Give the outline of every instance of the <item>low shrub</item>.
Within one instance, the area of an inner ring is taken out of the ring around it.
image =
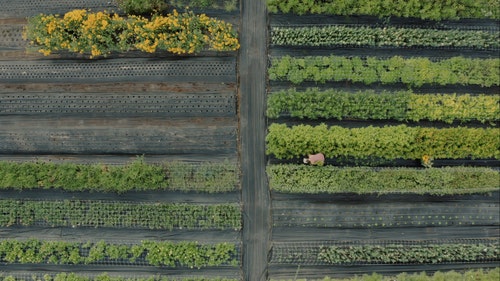
[[[435,159],[442,159],[479,158],[486,159],[491,158],[500,159],[500,131],[496,128],[472,128],[460,127],[443,129],[419,127],[409,127],[405,125],[377,127],[371,126],[351,129],[338,126],[327,127],[324,123],[318,126],[300,125],[289,127],[285,124],[274,124],[269,125],[267,138],[267,155],[274,155],[277,159],[300,157],[309,154],[321,152],[328,158],[347,157],[359,158],[376,157],[384,159],[420,159],[425,156],[431,156]]]
[[[500,85],[500,59],[478,59],[455,57],[434,62],[427,58],[404,58],[397,56],[386,59],[371,57],[364,58],[358,57],[344,57],[331,55],[333,56],[310,56],[301,58],[288,56],[272,59],[271,66],[268,70],[270,80],[281,81],[288,81],[297,84],[307,81],[323,83],[330,81],[347,81],[357,83],[371,84],[376,83],[388,84],[393,83],[402,83],[412,87],[419,87],[425,84],[440,85],[458,84],[463,85],[478,85],[484,87],[496,86]]]
[[[226,162],[216,163],[191,164],[179,162],[171,162],[160,165],[146,164],[141,157],[125,166],[114,166],[99,164],[76,164],[70,163],[58,164],[47,162],[27,162],[21,163],[0,161],[0,189],[59,189],[67,191],[88,191],[121,193],[129,191],[150,190],[175,190],[209,192],[225,192],[235,190],[238,185],[237,167]]]
[[[102,227],[125,228],[161,229],[165,230],[180,229],[232,229],[237,230],[241,228],[241,213],[239,204],[211,204],[207,205],[180,203],[144,203],[116,202],[73,200],[39,201],[3,199],[0,203],[0,226],[5,227],[16,225],[29,226],[43,224],[52,227]]]
[[[410,91],[401,91],[393,92],[385,91],[378,93],[372,90],[353,92],[331,89],[323,91],[317,88],[309,88],[304,91],[297,91],[293,89],[284,90],[269,94],[267,102],[267,117],[272,118],[277,118],[284,113],[288,113],[292,117],[314,119],[321,118],[341,120],[345,118],[351,118],[364,120],[373,119],[407,121],[419,121],[423,120],[451,122],[459,120],[463,122],[472,121],[489,122],[493,124],[500,117],[500,97],[495,95],[445,94],[415,94]]]
[[[319,167],[291,164],[280,164],[276,165],[268,165],[266,169],[269,180],[270,189],[277,192],[288,193],[355,193],[359,194],[370,193],[407,193],[441,195],[448,194],[459,194],[489,192],[498,190],[500,186],[500,171],[489,168],[469,167],[449,167],[425,169],[405,168],[386,168],[376,169],[368,167],[341,167],[329,166]]]
[[[237,281],[237,279],[222,278],[214,277],[192,277],[174,278],[170,278],[166,276],[159,276],[159,275],[143,277],[130,277],[111,275],[107,273],[102,273],[98,275],[93,276],[89,276],[84,274],[76,273],[70,272],[72,273],[60,272],[62,273],[50,274],[45,274],[36,279],[35,273],[29,277],[26,277],[27,275],[21,277],[17,275],[11,275],[5,274],[4,276],[0,276],[0,281],[31,281],[35,280],[52,281]]]
[[[459,47],[481,49],[497,49],[500,45],[498,38],[498,33],[482,31],[454,30],[425,29],[419,28],[373,27],[353,27],[338,25],[331,26],[314,27],[271,27],[271,44],[289,46],[348,46],[393,47]]]
[[[158,13],[166,10],[168,6],[166,4],[164,0],[116,0],[118,5],[125,13],[129,14],[138,15],[150,13],[150,14],[154,13]]]
[[[380,17],[412,17],[424,19],[437,20],[468,18],[491,18],[496,19],[500,18],[500,5],[498,1],[494,0],[478,0],[474,1],[468,0],[443,1],[425,0],[416,1],[374,0],[271,0],[267,0],[267,6],[269,11],[274,13],[281,12],[285,13],[306,14],[354,15],[368,15]]]
[[[230,243],[204,244],[198,244],[197,242],[143,241],[139,244],[133,245],[124,245],[107,243],[103,241],[93,243],[89,242],[85,243],[58,241],[47,241],[32,239],[24,241],[8,239],[0,241],[0,261],[7,263],[36,264],[44,263],[49,264],[87,264],[106,261],[127,261],[134,263],[140,260],[145,260],[148,265],[155,266],[198,268],[225,265],[235,266],[239,264],[236,245]]]
[[[196,15],[192,12],[179,13],[175,10],[166,16],[155,15],[150,19],[138,16],[130,16],[126,18],[104,12],[91,13],[85,10],[73,10],[63,16],[42,14],[28,19],[28,23],[24,31],[24,37],[43,54],[48,55],[56,51],[66,50],[72,52],[90,54],[90,58],[105,56],[113,52],[123,52],[131,50],[138,50],[153,53],[160,49],[176,54],[189,54],[198,52],[204,49],[219,51],[233,51],[238,49],[239,45],[236,32],[230,24],[223,21],[211,18],[204,14]]]

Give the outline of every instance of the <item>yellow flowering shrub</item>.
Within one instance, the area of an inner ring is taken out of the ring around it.
[[[110,14],[106,12],[89,13],[85,10],[73,10],[63,16],[55,15],[40,15],[30,18],[24,32],[25,38],[43,54],[48,55],[56,51],[64,50],[81,53],[89,54],[91,58],[108,55],[112,52],[122,52],[132,50],[138,50],[151,53],[162,50],[177,54],[192,54],[205,49],[219,51],[234,51],[240,47],[237,35],[231,24],[209,17],[204,14],[196,15],[192,12],[179,13],[175,10],[166,16],[155,15],[150,19],[139,16],[120,17],[116,14]]]

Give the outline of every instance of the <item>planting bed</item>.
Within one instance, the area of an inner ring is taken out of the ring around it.
[[[93,12],[108,11],[125,15],[115,2],[92,1],[1,1],[0,24],[0,155],[3,182],[0,194],[0,258],[2,275],[21,279],[54,276],[63,272],[80,274],[83,278],[94,277],[108,271],[113,277],[130,278],[167,278],[174,280],[241,280],[241,232],[242,227],[237,138],[237,52],[204,50],[197,54],[181,56],[168,53],[114,52],[105,57],[89,59],[89,54],[76,54],[64,51],[45,56],[33,50],[22,37],[23,28],[28,22],[26,18],[41,14],[63,14],[74,9],[89,9]],[[203,13],[230,23],[238,30],[239,12],[223,10],[224,1],[218,1],[218,8],[205,11],[200,7],[195,7],[194,13]]]
[[[422,16],[391,17],[383,8],[364,10],[364,5],[344,11],[341,5],[334,5],[326,1],[313,1],[297,7],[291,1],[270,1],[270,15],[269,84],[267,101],[268,133],[266,140],[268,159],[267,170],[272,200],[273,231],[269,275],[274,279],[338,277],[375,272],[390,275],[407,272],[496,267],[500,258],[498,251],[498,228],[500,224],[498,197],[500,174],[497,168],[500,148],[498,129],[498,96],[499,74],[485,78],[498,70],[498,47],[480,40],[468,43],[468,36],[498,37],[499,22],[476,15],[469,19],[436,18],[421,10]],[[437,252],[481,246],[491,243],[490,257],[442,259]],[[307,167],[302,164],[302,157],[319,152],[325,153],[327,166]],[[491,146],[476,149],[491,155],[474,155],[475,146],[489,138],[468,141],[469,131],[476,136],[491,131]],[[481,119],[488,112],[492,113],[491,120]],[[454,136],[443,136],[454,131],[462,132]],[[437,258],[424,258],[426,252]],[[358,8],[364,12],[350,14]],[[489,185],[480,178],[492,180]],[[488,67],[492,65],[491,71],[481,72]],[[314,12],[306,12],[310,4]],[[468,150],[460,157],[460,149]]]

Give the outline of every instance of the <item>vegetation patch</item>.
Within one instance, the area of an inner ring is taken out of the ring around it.
[[[500,159],[500,131],[496,128],[469,128],[465,127],[445,128],[410,127],[405,125],[377,127],[370,126],[359,128],[346,128],[339,126],[329,126],[322,124],[317,126],[301,125],[289,127],[285,124],[278,124],[274,123],[269,126],[266,139],[267,145],[266,153],[280,159],[288,159],[321,152],[328,158],[351,157],[360,159],[372,157],[378,157],[382,159],[410,159],[423,161],[424,166],[431,166],[432,159],[459,159],[463,158],[484,159],[492,158]]]
[[[90,54],[90,58],[105,56],[113,52],[123,52],[133,50],[137,50],[154,54],[157,50],[167,51],[176,54],[193,54],[205,49],[219,51],[233,51],[239,48],[237,33],[229,23],[209,17],[204,14],[196,15],[192,12],[179,13],[175,10],[166,16],[155,14],[150,19],[139,16],[130,16],[126,18],[105,12],[91,13],[84,9],[70,11],[63,16],[42,14],[29,18],[23,36],[40,52],[47,55],[57,51],[66,51],[85,54]]]
[[[143,241],[139,244],[131,245],[112,244],[102,241],[94,243],[90,242],[84,243],[60,241],[46,241],[34,239],[22,241],[9,239],[0,241],[0,261],[8,263],[35,264],[45,263],[50,264],[92,264],[102,262],[127,262],[131,263],[144,262],[151,266],[198,268],[226,265],[237,266],[239,262],[236,245],[231,243],[205,244],[200,244],[196,242]]]
[[[271,44],[289,46],[355,46],[378,47],[449,47],[454,48],[459,47],[479,49],[497,49],[500,45],[498,38],[498,33],[483,31],[453,30],[424,29],[418,28],[376,27],[353,27],[337,25],[332,26],[314,27],[271,27]]]
[[[0,161],[0,189],[61,189],[67,191],[86,191],[123,193],[129,191],[166,190],[196,191],[205,192],[224,192],[236,190],[238,183],[237,167],[228,163],[214,163],[191,164],[179,162],[171,162],[160,165],[146,164],[142,158],[138,159],[124,166],[112,166],[100,164],[76,164],[70,163],[58,164],[47,162],[27,162],[21,163]]]
[[[323,56],[292,57],[288,56],[272,59],[271,66],[268,70],[270,80],[281,81],[289,81],[296,85],[306,81],[324,83],[328,81],[347,81],[355,83],[371,84],[379,82],[383,84],[402,83],[411,87],[419,87],[425,84],[440,85],[458,84],[463,85],[478,85],[484,87],[496,86],[500,85],[500,59],[478,59],[459,57],[455,57],[434,62],[427,58],[422,57],[410,58],[404,58],[397,56],[386,59],[371,57],[363,58],[359,57]]]
[[[0,281],[32,281],[36,280],[45,281],[238,281],[238,279],[221,278],[213,277],[187,277],[179,279],[180,278],[170,278],[166,276],[161,276],[157,275],[149,277],[130,277],[110,275],[106,273],[103,273],[96,276],[88,276],[80,274],[75,273],[71,273],[61,272],[63,273],[51,274],[45,274],[37,279],[32,276],[28,278],[11,275],[0,276]]]
[[[356,193],[360,194],[367,193],[410,193],[439,195],[487,192],[499,190],[500,186],[500,171],[490,168],[468,167],[450,167],[423,169],[401,168],[388,168],[376,169],[368,167],[343,167],[327,166],[319,167],[289,164],[268,165],[266,169],[271,190],[286,193]]]

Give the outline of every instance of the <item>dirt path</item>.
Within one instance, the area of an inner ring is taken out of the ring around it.
[[[267,14],[265,0],[242,0],[241,6],[242,10],[242,22],[240,32],[240,39],[241,45],[239,61],[240,95],[240,133],[242,181],[242,196],[244,229],[243,234],[243,279],[248,281],[267,280],[267,264],[271,231],[270,224],[270,196],[265,173],[265,130],[266,124],[264,116],[264,110],[266,90],[266,64],[267,60],[266,47]]]

